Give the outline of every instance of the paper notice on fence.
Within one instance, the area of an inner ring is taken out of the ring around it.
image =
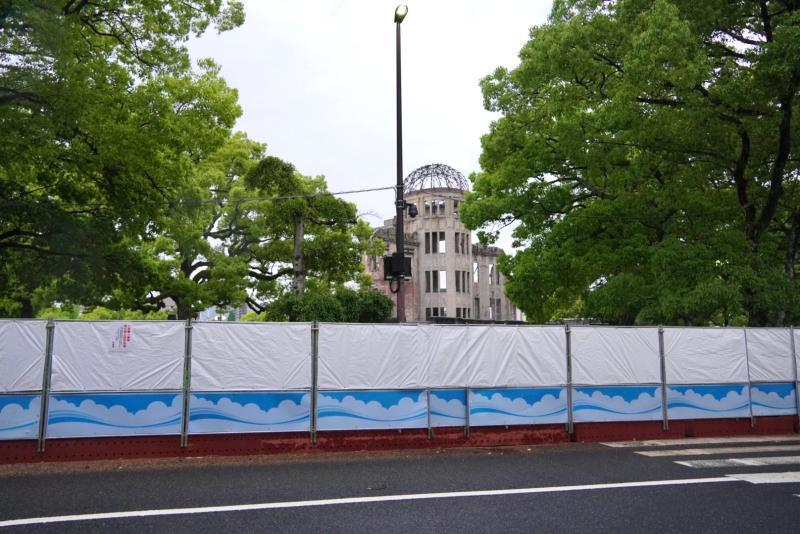
[[[118,327],[115,332],[114,338],[111,342],[111,350],[114,352],[129,352],[133,341],[132,330],[132,324],[123,324]]]

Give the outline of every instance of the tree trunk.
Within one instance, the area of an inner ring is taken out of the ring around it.
[[[34,318],[34,310],[32,302],[30,298],[26,297],[19,298],[19,302],[21,305],[21,318]]]
[[[176,301],[176,311],[178,320],[185,320],[190,318],[194,319],[194,311],[192,306],[180,301]]]
[[[300,294],[304,293],[306,273],[304,263],[303,252],[304,228],[304,222],[302,216],[298,215],[295,219],[294,244],[292,290],[295,294]]]
[[[796,270],[795,266],[798,244],[800,240],[800,213],[794,213],[790,220],[790,227],[787,236],[787,242],[784,261],[784,266],[785,274],[789,283],[789,302],[787,308],[794,309]],[[776,325],[780,327],[784,326],[786,322],[787,310],[782,308],[779,312]]]

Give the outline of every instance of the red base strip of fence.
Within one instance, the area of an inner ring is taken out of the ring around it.
[[[368,451],[468,447],[494,447],[562,443],[572,441],[589,442],[710,436],[786,434],[799,431],[796,416],[757,417],[756,426],[751,428],[749,419],[717,419],[670,421],[669,430],[662,430],[660,421],[592,423],[576,423],[574,434],[568,434],[563,425],[472,427],[468,439],[462,427],[435,428],[431,440],[426,429],[339,431],[319,431],[316,444],[310,443],[309,433],[280,433],[191,435],[187,448],[180,448],[180,436],[121,437],[54,439],[47,440],[45,452],[36,452],[36,441],[0,441],[0,463],[24,463],[48,461],[80,461],[131,458],[149,458],[302,453],[333,451]]]
[[[690,437],[732,436],[755,435],[786,434],[798,432],[797,416],[770,416],[757,418],[755,427],[751,427],[750,419],[715,419],[677,420],[669,422],[669,430],[663,430],[660,421],[593,423],[575,423],[574,441],[583,442],[618,441],[626,441],[650,439],[664,439]]]

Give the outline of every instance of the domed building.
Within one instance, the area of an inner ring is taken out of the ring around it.
[[[401,287],[405,298],[405,315],[408,322],[439,320],[446,318],[467,320],[512,321],[521,320],[520,314],[504,294],[505,277],[497,269],[497,257],[503,253],[502,248],[473,244],[471,233],[459,219],[458,210],[469,184],[460,172],[444,164],[432,164],[418,168],[404,179],[404,195],[406,202],[416,206],[418,214],[415,218],[404,216],[405,254],[412,259],[412,279],[404,281]],[[379,257],[367,257],[366,268],[378,288],[394,299],[384,275],[383,260]],[[374,233],[387,243],[387,256],[395,251],[395,219],[388,220]]]

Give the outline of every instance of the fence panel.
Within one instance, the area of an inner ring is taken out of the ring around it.
[[[572,328],[573,383],[584,385],[617,385],[656,384],[660,383],[660,368],[658,342],[658,328],[581,327]]]
[[[172,390],[180,390],[182,386],[182,377],[184,346],[184,323],[173,321],[135,322],[119,321],[97,322],[62,322],[58,321],[55,330],[53,356],[53,374],[51,388],[53,392]]]
[[[791,335],[789,329],[771,328],[752,328],[747,330],[747,341],[751,381],[756,382],[793,382],[793,359],[791,347]]]
[[[41,389],[45,350],[46,332],[46,321],[32,320],[0,320],[0,393],[8,393],[37,391]]]
[[[444,388],[463,387],[469,382],[469,371],[472,366],[469,359],[470,355],[467,349],[469,333],[473,327],[448,325],[418,325],[417,330],[417,347],[421,351],[420,370],[420,386],[432,388]]]
[[[563,327],[491,326],[469,326],[468,359],[471,363],[468,386],[468,422],[470,426],[542,424],[564,423],[567,419],[567,402],[566,339]]]
[[[420,349],[416,325],[344,324],[321,323],[319,329],[319,388],[328,390],[415,389],[422,387],[423,381],[421,374],[424,364],[424,354]]]
[[[161,321],[58,322],[55,327],[53,346],[53,368],[47,425],[47,438],[173,434],[179,434],[181,423],[185,326],[183,322]]]
[[[191,389],[189,409],[189,434],[305,431],[310,428],[310,392],[306,391],[311,387],[311,325],[307,323],[193,323]]]
[[[658,328],[580,327],[571,328],[574,391],[573,396],[574,422],[623,421],[660,420],[663,412],[662,405]]]
[[[311,384],[311,344],[310,323],[193,323],[192,362],[192,377],[191,382],[193,391],[241,391],[264,390],[289,390],[309,388]]]
[[[468,326],[468,361],[472,362],[467,385],[474,388],[560,386],[566,384],[566,359],[565,336],[563,327],[491,326]]]
[[[694,328],[664,328],[664,334],[667,374],[669,419],[733,418],[747,418],[751,416],[747,358],[744,329]]]

